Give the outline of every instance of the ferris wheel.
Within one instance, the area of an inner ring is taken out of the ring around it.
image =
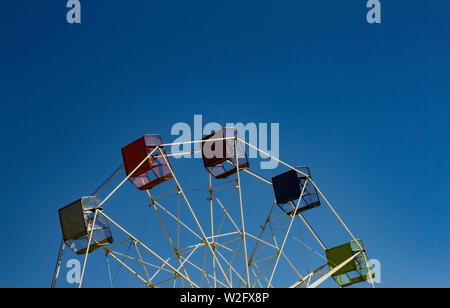
[[[374,288],[374,276],[363,242],[353,234],[313,180],[308,167],[293,167],[239,137],[236,128],[226,127],[200,140],[164,144],[159,135],[146,135],[122,148],[123,164],[92,194],[59,209],[62,238],[51,286],[56,287],[65,248],[84,258],[78,286],[82,287],[86,271],[96,271],[89,267],[88,257],[102,250],[107,262],[109,286],[115,285],[118,271],[122,270],[144,287],[229,288],[316,287],[332,280],[337,287],[345,287],[366,281]],[[113,196],[127,185],[131,182],[132,193],[145,197],[144,205],[148,206],[148,230],[139,238],[105,212]],[[346,236],[338,246],[327,247],[319,231],[321,226],[312,224],[306,214],[315,212],[320,208],[330,215]],[[276,161],[285,171],[268,176],[250,165],[246,148]],[[193,145],[194,151],[169,153],[169,147]],[[185,159],[193,154],[201,155],[203,168],[198,168],[197,160]],[[111,184],[125,174],[116,186]],[[194,166],[187,167],[188,162],[194,162]]]

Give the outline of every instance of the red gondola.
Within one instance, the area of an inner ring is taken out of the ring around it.
[[[173,178],[169,168],[170,163],[164,148],[162,146],[162,140],[160,135],[145,135],[145,136],[122,148],[122,156],[127,176],[131,174],[129,179],[137,189],[142,190],[146,190],[151,189],[164,182]],[[137,168],[142,161],[145,161],[139,168]],[[148,156],[153,150],[154,152],[149,158]],[[155,150],[158,145],[159,149]]]

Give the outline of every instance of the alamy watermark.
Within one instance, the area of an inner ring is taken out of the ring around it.
[[[366,5],[367,8],[371,9],[367,12],[366,19],[369,24],[375,24],[373,23],[380,24],[381,22],[381,4],[379,0],[369,0]]]
[[[75,24],[73,23],[80,24],[81,22],[81,4],[79,0],[68,0],[65,7],[69,8],[69,9],[66,15],[66,21],[70,24]]]
[[[66,15],[66,21],[70,24],[81,24],[81,4],[80,0],[68,0],[65,6],[69,9]],[[380,24],[381,22],[381,5],[380,0],[368,0],[366,6],[366,7],[370,9],[367,13],[366,19],[369,24],[375,24],[373,23]]]
[[[75,259],[71,259],[67,261],[66,266],[69,269],[66,275],[66,279],[67,283],[72,284],[77,284],[80,282],[81,276],[81,264],[79,260]]]
[[[260,169],[277,169],[279,156],[280,136],[280,127],[279,123],[227,123],[223,126],[215,122],[211,122],[204,124],[202,115],[194,115],[194,121],[193,125],[183,122],[175,123],[172,127],[171,134],[178,137],[175,139],[171,148],[171,154],[178,154],[174,158],[202,158],[202,153],[200,143],[191,144],[185,142],[191,142],[195,140],[201,140],[202,138],[220,130],[225,127],[232,127],[236,129],[239,138],[258,148],[273,157],[269,157],[265,155],[253,148],[249,147],[247,152],[249,158],[261,158]],[[219,157],[221,150],[216,147],[214,156]]]

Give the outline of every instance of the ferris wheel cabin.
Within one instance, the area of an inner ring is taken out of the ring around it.
[[[92,239],[89,252],[91,252],[104,245],[113,243],[113,239],[109,225],[106,219],[101,214],[97,214],[94,225],[93,223],[95,212],[98,208],[100,202],[98,198],[93,196],[88,197],[84,197],[58,210],[64,241],[77,255],[85,254],[86,253],[91,231],[92,231]]]
[[[145,135],[145,136],[122,148],[122,156],[127,176],[131,175],[129,179],[134,186],[140,190],[146,190],[151,189],[164,182],[173,178],[169,168],[170,164],[168,157],[162,144],[162,140],[160,135]],[[153,154],[149,157],[149,156],[153,150]],[[156,147],[160,147],[157,150]]]
[[[224,179],[236,173],[238,166],[240,170],[249,169],[249,162],[243,145],[240,141],[236,139],[238,135],[236,128],[226,127],[222,129],[204,138],[203,137],[202,151],[202,155],[204,166],[213,177],[217,179]]]
[[[370,266],[366,261],[367,259],[365,249],[362,240],[358,240],[358,244],[354,241],[332,248],[325,250],[329,266],[331,270],[343,263],[351,257],[355,256],[353,260],[348,263],[336,272],[332,277],[337,282],[340,287],[345,287],[375,278],[375,275],[370,270]]]
[[[272,182],[277,204],[282,210],[288,214],[291,214],[296,208],[296,202],[301,198],[299,206],[296,212],[298,214],[303,212],[320,206],[320,200],[316,188],[308,181],[307,183],[308,178],[310,178],[310,171],[308,167],[297,167],[298,170],[305,174],[298,173],[295,169],[276,176],[272,178]],[[306,183],[306,185],[302,195],[302,190]]]

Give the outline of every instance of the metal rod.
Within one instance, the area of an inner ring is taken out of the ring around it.
[[[342,268],[347,264],[352,261],[355,257],[359,255],[362,252],[359,252],[349,258],[338,266],[334,268],[329,272],[313,283],[312,285],[308,286],[308,288],[315,288],[331,276]]]
[[[210,173],[208,173],[209,177],[209,193],[210,213],[210,219],[211,233],[211,237],[213,245],[213,249],[215,250],[215,246],[214,227],[213,204],[212,197],[213,193],[212,182],[212,177]],[[216,279],[215,259],[216,258],[212,257],[212,265],[213,273],[214,281],[213,279],[214,288],[218,287],[217,286]],[[206,255],[206,250],[205,252],[205,258],[203,267],[205,267]],[[203,279],[203,274],[202,277]]]
[[[122,164],[97,188],[91,195],[92,196],[97,196],[104,188],[107,185],[121,172],[124,167],[124,165]]]
[[[56,284],[58,278],[62,260],[65,244],[64,239],[62,239],[60,247],[58,254],[57,262],[55,268],[54,274],[53,276],[51,288],[55,288]]]
[[[313,235],[316,240],[323,249],[324,250],[326,250],[326,246],[325,245],[321,240],[316,233],[312,228],[307,221],[300,212],[298,215],[309,230]]]
[[[224,138],[217,138],[213,139],[201,140],[188,141],[184,142],[170,143],[159,145],[159,147],[166,147],[178,145],[194,144],[201,143],[217,141],[230,140],[234,139],[236,137],[226,137]]]
[[[248,260],[247,247],[246,238],[245,225],[243,208],[242,195],[241,189],[240,174],[240,170],[239,172],[240,166],[238,153],[237,146],[237,136],[234,142],[235,158],[237,174],[237,178],[238,192],[240,209],[242,234],[244,251],[245,259],[245,272],[247,280],[247,288],[251,287],[250,286],[250,275],[248,267]]]
[[[289,287],[290,288],[296,288],[308,280],[313,276],[319,272],[329,264],[325,264],[323,265],[309,274],[299,281]]]
[[[90,232],[88,243],[86,250],[85,256],[84,260],[78,288],[81,288],[85,270],[86,265],[91,243],[93,234],[94,232],[97,215],[99,211],[98,207],[95,211],[93,222],[92,221],[92,226]]]
[[[151,282],[149,281],[147,281],[138,274],[135,271],[125,264],[125,263],[115,256],[113,252],[112,253],[111,251],[110,256],[115,260],[122,266],[130,272],[145,284],[147,285],[145,286],[151,286]],[[102,248],[104,248],[103,246]]]
[[[281,256],[281,252],[283,251],[287,238],[290,232],[295,215],[293,214],[291,218],[289,226],[287,230],[281,246],[273,269],[270,277],[268,286],[268,288],[272,280],[276,269],[278,264],[278,262]],[[293,213],[296,213],[301,201],[308,182],[308,180],[306,180],[301,192],[300,197],[295,208]]]

